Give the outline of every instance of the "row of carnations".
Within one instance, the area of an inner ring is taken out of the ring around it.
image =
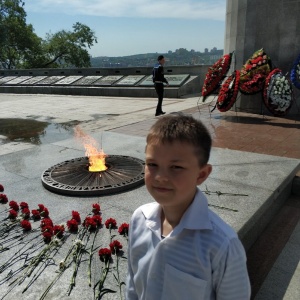
[[[24,202],[17,203],[15,200],[8,201],[7,194],[0,193],[0,203],[4,204],[8,203],[10,209],[8,211],[8,219],[19,222],[24,231],[30,231],[32,228],[30,220],[35,221],[41,220],[40,226],[43,238],[45,243],[49,243],[53,237],[62,238],[65,231],[65,225],[54,225],[52,220],[49,216],[49,209],[42,204],[38,204],[38,208],[30,211],[28,203]],[[101,208],[98,203],[92,204],[92,216],[86,216],[82,225],[90,231],[96,230],[102,226]],[[115,240],[110,243],[109,248],[104,248],[99,250],[99,255],[101,260],[107,260],[107,257],[110,257],[112,253],[118,252],[123,247],[119,241]],[[116,219],[110,218],[105,221],[104,225],[108,229],[118,229],[119,235],[128,236],[129,227],[129,223],[122,223],[118,228]],[[78,229],[81,224],[81,217],[78,211],[72,211],[71,215],[72,217],[66,223],[69,233],[77,233]],[[0,183],[0,192],[4,192],[4,187]]]

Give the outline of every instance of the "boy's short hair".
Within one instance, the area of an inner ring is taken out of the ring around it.
[[[210,134],[208,130],[203,124],[200,120],[197,120],[191,116],[180,113],[181,114],[172,114],[164,116],[159,118],[156,122],[151,128],[148,134],[146,139],[147,145],[153,143],[171,143],[175,141],[185,142],[191,144],[195,147],[196,153],[195,153],[198,157],[200,166],[207,164],[209,159],[210,155],[212,140]]]
[[[159,55],[157,59],[159,61],[163,59],[165,57],[163,55]]]

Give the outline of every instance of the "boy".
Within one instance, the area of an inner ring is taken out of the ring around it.
[[[166,83],[168,87],[169,85],[169,84],[167,80],[164,76],[164,70],[163,66],[165,62],[165,59],[163,55],[159,55],[157,59],[158,63],[154,66],[152,75],[153,81],[157,95],[158,95],[158,102],[157,104],[155,116],[159,116],[164,114],[166,113],[162,111],[162,105],[164,93],[164,83]]]
[[[126,289],[126,299],[155,300],[161,299],[172,300],[216,299],[221,300],[245,300],[250,299],[250,287],[246,264],[246,258],[244,248],[232,228],[213,212],[209,210],[206,198],[197,187],[205,181],[211,172],[212,167],[208,162],[211,146],[211,138],[207,130],[202,123],[190,116],[178,115],[168,115],[161,118],[153,125],[147,137],[145,175],[145,182],[147,189],[156,202],[146,204],[137,209],[132,216],[129,235],[128,260],[129,270]]]

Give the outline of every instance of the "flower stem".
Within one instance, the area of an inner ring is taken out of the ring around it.
[[[71,282],[68,291],[68,295],[70,295],[72,290],[75,285],[78,271],[82,256],[85,251],[86,253],[85,246],[88,242],[90,237],[89,227],[87,230],[85,227],[85,231],[83,237],[87,232],[89,233],[87,237],[86,242],[85,244],[81,243],[77,243],[75,250],[73,253],[74,270],[71,278]]]
[[[123,300],[122,295],[122,286],[124,283],[125,282],[120,282],[119,266],[119,256],[116,254],[117,259],[115,260],[117,261],[116,265],[117,275],[113,277],[115,277],[118,284],[120,299],[121,300]]]
[[[91,267],[92,261],[94,250],[94,245],[97,234],[99,230],[97,228],[97,231],[95,232],[91,247],[89,252],[89,256],[88,273],[88,278],[89,286],[91,286]]]
[[[20,276],[13,281],[10,285],[15,283],[16,282],[20,285],[25,279],[26,277],[30,277],[32,273],[44,259],[45,262],[49,258],[51,254],[53,249],[55,249],[58,245],[56,240],[54,238],[49,244],[40,251],[37,255],[32,258],[30,258],[30,262],[29,263],[24,270]]]
[[[108,260],[105,262],[105,266],[102,270],[102,274],[101,278],[98,283],[99,283],[97,296],[96,297],[97,300],[101,299],[102,295],[103,295],[103,291],[104,283],[106,279],[108,272],[109,272],[110,260]]]
[[[41,300],[45,299],[46,296],[51,289],[62,275],[64,271],[65,270],[61,270],[58,274],[50,284],[47,288],[42,295],[39,300]]]

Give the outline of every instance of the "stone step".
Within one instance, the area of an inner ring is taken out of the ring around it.
[[[252,299],[258,300],[295,299],[299,299],[299,295],[295,298],[282,298],[287,293],[293,295],[300,292],[299,283],[299,277],[300,267],[299,263],[300,253],[300,197],[292,193],[278,213],[274,217],[262,233],[257,240],[247,252],[248,264],[248,268],[252,289]],[[293,284],[294,280],[298,280],[298,284]]]

